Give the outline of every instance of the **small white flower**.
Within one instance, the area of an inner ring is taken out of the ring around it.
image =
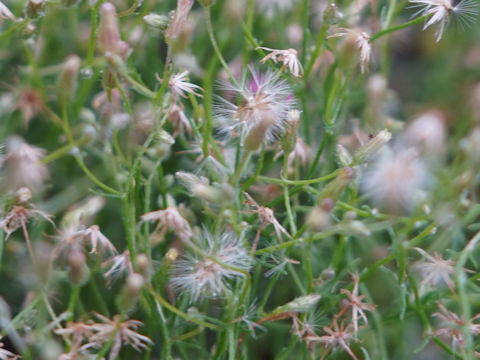
[[[82,231],[84,237],[90,241],[92,249],[91,248],[91,253],[97,253],[97,248],[99,248],[101,253],[107,252],[105,253],[117,254],[117,251],[115,247],[106,236],[102,233],[97,225],[93,225],[88,228]]]
[[[187,256],[175,263],[171,280],[171,284],[177,292],[190,295],[190,301],[194,302],[203,297],[214,296],[220,295],[228,291],[228,280],[238,277],[243,277],[245,272],[250,269],[251,260],[247,250],[236,235],[230,232],[222,234],[218,237],[214,237],[205,230],[203,236],[200,240],[200,246],[205,254],[205,257],[193,256]]]
[[[425,258],[425,261],[418,262],[414,264],[414,268],[418,269],[423,278],[419,286],[422,293],[426,288],[430,288],[438,285],[439,283],[444,282],[453,294],[454,290],[454,283],[452,278],[455,273],[455,264],[453,260],[447,259],[443,259],[437,252],[432,256],[422,249],[420,248],[413,248],[417,251]]]
[[[439,24],[435,34],[437,43],[442,37],[446,26],[451,19],[457,20],[462,28],[467,27],[475,21],[475,17],[477,13],[477,3],[473,0],[463,0],[454,5],[456,1],[450,0],[409,0],[413,8],[421,8],[414,16],[422,15],[420,16],[430,17],[426,19],[423,30],[437,23]]]
[[[291,74],[295,77],[301,77],[303,73],[303,68],[297,56],[298,53],[296,49],[290,48],[286,50],[278,50],[265,47],[258,47],[264,50],[272,52],[265,57],[260,61],[264,63],[270,59],[275,63],[280,62],[284,63],[282,68],[287,66]]]
[[[168,85],[172,93],[176,98],[181,97],[186,98],[189,96],[185,94],[190,93],[200,97],[203,96],[196,91],[203,89],[199,86],[188,82],[188,71],[183,71],[185,72],[175,74],[171,76],[168,82]]]
[[[362,73],[366,72],[371,61],[372,53],[372,47],[370,43],[370,35],[365,32],[359,30],[355,30],[346,28],[338,28],[338,32],[328,37],[340,37],[344,36],[351,41],[354,42],[360,53],[359,57],[360,67]]]
[[[295,101],[292,90],[287,82],[280,78],[280,73],[269,71],[263,74],[249,67],[250,77],[244,76],[239,86],[228,83],[223,84],[222,89],[229,91],[234,95],[232,102],[220,97],[216,97],[216,102],[213,107],[215,118],[220,127],[222,133],[230,135],[240,135],[242,144],[249,150],[256,150],[262,143],[271,144],[285,131],[287,115],[295,106]]]

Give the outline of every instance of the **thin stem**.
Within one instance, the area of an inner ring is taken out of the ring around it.
[[[380,31],[370,37],[370,41],[371,43],[375,41],[379,38],[390,33],[406,28],[410,26],[418,24],[422,22],[427,19],[428,16],[422,16],[417,18],[416,18],[408,22],[395,26]]]
[[[215,38],[212,24],[211,20],[211,16],[210,7],[205,7],[204,9],[205,11],[207,30],[209,37],[215,53],[222,66],[225,70],[230,78],[232,82],[237,88],[241,88],[240,84],[238,83],[222,55]]]
[[[243,154],[242,158],[236,168],[235,171],[230,180],[230,184],[232,185],[236,185],[240,179],[242,174],[245,167],[249,161],[252,153],[251,151],[245,151]]]
[[[194,323],[203,327],[210,328],[208,329],[215,330],[219,330],[220,328],[216,325],[194,318],[178,309],[174,306],[169,303],[158,294],[153,288],[149,288],[149,290],[152,295],[155,299],[157,301],[164,307],[170,311],[190,322]]]

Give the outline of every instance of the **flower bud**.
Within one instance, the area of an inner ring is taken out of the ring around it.
[[[170,248],[167,252],[165,256],[165,260],[170,263],[173,263],[176,259],[178,256],[178,250],[175,248]]]
[[[145,282],[144,278],[140,274],[136,273],[131,273],[128,277],[125,285],[119,298],[117,305],[121,313],[127,313],[132,310],[135,306],[138,300]]]
[[[336,23],[338,20],[342,18],[342,15],[335,3],[330,3],[325,9],[323,12],[323,19],[325,23],[329,25],[332,24]]]
[[[282,138],[282,149],[286,155],[293,151],[295,147],[297,139],[297,131],[300,119],[300,111],[295,109],[288,111],[287,118],[287,126],[286,131]]]
[[[115,7],[112,3],[107,2],[101,5],[100,11],[101,17],[101,21],[98,36],[98,41],[100,49],[105,53],[109,53],[116,54],[123,57],[126,57],[128,50],[128,44],[121,40],[118,24],[118,20]]]
[[[246,136],[244,143],[244,146],[247,151],[253,151],[257,150],[264,141],[267,131],[274,122],[273,114],[269,113],[265,113],[265,116],[256,124],[252,127]]]
[[[355,173],[352,167],[346,167],[341,169],[339,173],[336,178],[331,181],[323,190],[320,195],[320,199],[325,199],[329,198],[332,202],[338,200],[338,199],[354,177]]]
[[[145,279],[150,279],[150,264],[147,255],[143,254],[140,254],[136,256],[136,261],[135,261],[137,272]]]
[[[354,155],[354,164],[360,164],[371,158],[371,157],[375,155],[382,149],[384,145],[390,141],[392,134],[386,129],[381,131],[364,145],[357,150]]]
[[[78,74],[81,64],[81,59],[76,55],[70,55],[65,61],[62,67],[58,82],[58,89],[60,97],[66,100],[70,99],[74,94],[76,88],[77,82],[77,78]]]
[[[147,24],[153,27],[161,30],[165,30],[168,25],[169,19],[167,16],[154,13],[150,13],[150,14],[144,16],[143,19]]]
[[[311,310],[318,302],[321,298],[321,295],[317,294],[311,294],[296,298],[290,302],[284,305],[277,307],[272,313],[272,315],[284,313],[289,312],[307,312]]]
[[[350,154],[346,148],[340,144],[337,144],[336,148],[338,161],[342,167],[346,167],[352,165],[352,158]]]
[[[69,255],[68,259],[69,269],[68,273],[68,277],[71,282],[76,285],[80,285],[84,283],[88,280],[89,274],[90,272],[88,267],[86,264],[86,258],[84,253],[79,249],[74,249]]]

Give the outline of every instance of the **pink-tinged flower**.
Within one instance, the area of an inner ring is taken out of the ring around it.
[[[464,330],[466,322],[462,319],[456,314],[446,309],[444,305],[440,303],[437,303],[440,312],[434,313],[433,315],[441,320],[441,326],[444,326],[435,331],[435,336],[442,336],[447,338],[451,340],[452,346],[455,350],[463,347],[465,342],[465,337]],[[473,323],[473,321],[479,318],[480,314],[478,314],[469,321],[468,331],[475,335],[480,334],[480,324]]]
[[[45,165],[41,164],[40,161],[45,155],[45,150],[28,144],[21,138],[17,136],[11,136],[6,143],[6,148],[7,152],[5,156],[0,162],[0,166],[5,169],[5,185],[10,188],[16,189],[25,186],[33,190],[39,189],[48,176],[48,171]]]
[[[359,276],[356,274],[352,274],[352,277],[354,284],[352,291],[346,289],[342,289],[339,291],[347,296],[348,300],[343,303],[346,305],[342,310],[342,314],[345,310],[351,309],[352,316],[351,318],[353,326],[353,333],[356,338],[359,328],[358,323],[360,319],[363,320],[366,325],[368,325],[368,320],[366,316],[365,311],[374,311],[376,307],[374,304],[363,303],[363,300],[366,295],[358,295]]]
[[[256,251],[255,250],[257,246],[261,231],[266,227],[271,224],[273,225],[276,235],[281,241],[282,237],[282,232],[288,238],[292,238],[288,232],[279,222],[274,215],[274,211],[272,209],[259,205],[248,193],[244,192],[246,199],[245,203],[254,209],[243,211],[245,213],[256,213],[261,221],[260,225],[258,228],[256,236],[252,246],[252,251]]]
[[[258,47],[264,50],[272,52],[264,57],[260,62],[264,63],[270,59],[275,63],[279,62],[283,63],[282,69],[287,67],[292,75],[297,78],[302,76],[303,72],[303,68],[297,56],[298,53],[296,49],[290,48],[286,50],[278,50],[265,47]]]
[[[98,34],[98,42],[101,50],[105,53],[109,53],[118,55],[124,59],[127,55],[129,50],[129,46],[127,42],[121,40],[120,32],[118,24],[118,19],[115,7],[112,3],[107,2],[101,5],[100,9],[101,21]]]
[[[175,99],[177,99],[180,97],[186,98],[189,96],[186,94],[192,94],[201,97],[202,95],[197,91],[202,89],[201,87],[195,84],[188,82],[188,71],[183,71],[185,72],[175,74],[171,76],[168,82],[168,85]]]
[[[139,327],[144,324],[137,320],[130,320],[122,321],[119,315],[115,316],[113,320],[111,320],[100,314],[96,313],[95,315],[100,321],[89,325],[94,333],[89,339],[89,343],[98,348],[103,346],[107,342],[113,341],[108,359],[113,360],[117,358],[122,346],[126,345],[130,345],[137,351],[144,349],[153,344],[150,338],[137,332]]]
[[[16,20],[15,16],[13,14],[5,4],[2,4],[4,3],[0,1],[0,19],[5,19]]]
[[[303,338],[309,344],[322,343],[326,347],[324,348],[334,350],[338,348],[342,348],[344,350],[350,355],[352,359],[357,360],[358,359],[350,348],[349,344],[351,340],[355,340],[352,326],[350,323],[346,328],[343,322],[339,325],[337,320],[338,319],[334,318],[332,324],[328,327],[323,327],[323,331],[327,334],[323,336],[318,336],[308,335]]]
[[[475,17],[478,11],[477,6],[477,2],[473,0],[463,0],[459,1],[449,0],[409,0],[409,2],[413,4],[411,8],[421,8],[413,16],[417,16],[419,15],[427,17],[423,29],[424,30],[434,24],[438,24],[438,27],[435,32],[436,41],[438,42],[442,37],[446,26],[451,19],[458,21],[461,27],[465,28],[475,22]]]
[[[239,86],[228,83],[223,84],[222,89],[232,92],[235,100],[231,102],[218,96],[214,107],[215,118],[220,127],[222,133],[230,135],[240,135],[242,145],[248,150],[254,151],[263,143],[271,144],[285,131],[288,112],[295,107],[295,100],[291,89],[287,82],[280,78],[280,73],[269,71],[263,74],[249,67],[250,77],[244,76]]]
[[[251,262],[248,252],[239,239],[234,233],[229,232],[216,237],[205,231],[202,238],[201,236],[198,246],[203,250],[205,256],[185,256],[182,260],[177,260],[174,266],[172,276],[170,283],[175,290],[182,294],[188,294],[192,303],[202,298],[212,296],[218,296],[228,291],[229,287],[227,281],[239,277],[243,277],[245,272],[249,271]]]
[[[97,225],[93,225],[88,228],[82,231],[79,235],[89,240],[91,244],[91,253],[97,253],[99,248],[101,253],[116,254],[118,253],[115,247],[106,236],[102,233]]]
[[[455,261],[448,259],[443,259],[437,252],[432,256],[422,249],[420,248],[413,248],[417,251],[427,260],[415,263],[414,268],[418,269],[423,278],[419,286],[422,293],[425,288],[430,288],[438,285],[439,283],[444,282],[453,294],[454,290],[454,283],[451,278],[455,273]]]
[[[174,14],[172,19],[165,33],[166,40],[176,39],[182,31],[184,27],[188,21],[188,16],[192,7],[194,3],[194,0],[177,0],[177,7]]]
[[[153,232],[157,235],[155,236],[162,241],[168,230],[169,231],[173,231],[178,235],[180,239],[186,241],[190,240],[193,235],[190,225],[186,219],[181,215],[176,207],[168,207],[167,209],[154,211],[141,215],[141,222],[153,222],[157,224]]]
[[[184,111],[183,105],[181,104],[172,103],[168,108],[167,111],[168,120],[171,122],[175,130],[172,136],[175,137],[179,134],[185,134],[192,135],[192,127],[189,120]]]
[[[363,73],[367,71],[371,60],[372,54],[372,47],[370,43],[370,35],[363,31],[350,29],[346,28],[337,28],[338,32],[328,37],[339,37],[346,36],[347,40],[353,42],[360,52],[359,59],[361,71]]]
[[[102,233],[97,225],[93,225],[88,228],[84,228],[73,226],[65,227],[56,238],[60,240],[56,247],[54,252],[56,257],[61,263],[65,263],[73,253],[85,253],[83,252],[88,243],[91,247],[90,253],[100,253],[108,256],[117,254],[117,250],[107,237]]]
[[[41,218],[55,225],[52,220],[52,216],[40,210],[33,208],[29,208],[22,206],[14,205],[4,218],[0,220],[0,227],[6,232],[7,238],[15,231],[20,228],[22,228],[26,234],[26,226],[29,220],[33,218]]]
[[[107,280],[107,284],[110,285],[116,279],[124,275],[129,275],[134,273],[133,268],[130,257],[128,249],[121,254],[109,259],[102,263],[102,267],[108,269],[104,274],[104,276]]]

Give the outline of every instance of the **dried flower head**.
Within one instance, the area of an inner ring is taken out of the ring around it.
[[[121,40],[120,32],[118,22],[115,6],[111,3],[107,2],[100,6],[101,21],[98,34],[98,41],[100,49],[105,53],[115,54],[125,58],[129,50],[129,46],[127,42]]]
[[[358,274],[352,274],[352,277],[354,285],[352,291],[345,289],[341,289],[341,293],[346,295],[348,299],[344,304],[345,305],[341,311],[341,313],[345,312],[346,310],[351,309],[351,319],[353,327],[353,333],[356,339],[358,332],[359,327],[358,323],[360,319],[364,321],[365,325],[368,325],[368,320],[366,316],[365,311],[374,311],[376,306],[373,304],[364,303],[363,300],[366,295],[358,295],[359,289],[358,290],[360,280]]]
[[[412,16],[416,16],[420,15],[426,17],[426,20],[423,28],[424,30],[430,26],[439,23],[435,33],[437,43],[442,37],[446,26],[449,22],[452,19],[458,22],[463,29],[475,22],[475,17],[477,14],[477,2],[473,0],[463,0],[459,1],[451,0],[409,0],[409,2],[413,4],[411,8],[421,8]]]
[[[443,259],[437,252],[432,256],[422,249],[420,248],[413,248],[417,251],[425,258],[425,260],[414,264],[414,267],[421,273],[423,278],[420,284],[420,291],[422,292],[427,288],[435,287],[442,282],[446,284],[452,293],[454,292],[454,283],[451,278],[455,273],[455,264],[453,260],[447,259]]]
[[[193,256],[189,255],[180,260],[177,260],[174,266],[171,281],[172,287],[178,292],[184,294],[189,294],[191,303],[205,297],[214,296],[218,296],[228,291],[229,287],[227,281],[237,277],[243,277],[245,272],[249,271],[251,262],[247,249],[243,245],[238,237],[233,232],[228,232],[216,237],[205,230],[202,237],[199,239],[200,247],[205,255],[201,256]]]
[[[247,150],[255,150],[263,143],[269,144],[275,141],[285,129],[288,112],[295,107],[295,100],[291,89],[287,82],[280,78],[280,73],[269,71],[263,74],[249,67],[250,78],[244,77],[239,86],[224,82],[222,89],[233,92],[235,101],[231,102],[218,96],[214,105],[215,118],[220,127],[222,133],[230,135],[240,134],[241,142]],[[235,104],[238,96],[240,105]]]
[[[303,73],[303,68],[297,56],[298,53],[296,49],[291,48],[284,50],[278,50],[265,47],[260,47],[257,49],[262,49],[271,52],[260,61],[264,63],[270,59],[275,63],[279,62],[283,62],[282,71],[284,68],[288,68],[291,74],[295,77],[301,77]]]
[[[441,303],[437,303],[440,312],[434,313],[433,315],[441,320],[443,327],[436,330],[435,335],[438,336],[443,336],[450,339],[452,343],[452,347],[456,350],[463,347],[465,343],[465,337],[464,330],[466,322],[462,319],[455,313],[450,311]],[[480,317],[480,314],[478,314],[471,319],[470,318],[468,329],[474,336],[480,334],[480,324],[473,323],[473,321]]]
[[[168,207],[167,209],[154,211],[141,215],[141,222],[156,222],[156,226],[153,233],[156,234],[156,238],[163,239],[167,232],[168,231],[173,231],[178,235],[180,239],[186,241],[190,240],[193,235],[190,225],[186,219],[181,215],[176,207]]]
[[[323,327],[323,331],[327,334],[323,336],[309,335],[305,336],[304,339],[308,344],[323,343],[326,349],[336,350],[334,349],[340,348],[346,351],[350,355],[352,359],[357,360],[358,359],[350,348],[349,344],[351,340],[354,340],[354,334],[352,325],[350,323],[346,328],[343,322],[339,325],[337,320],[335,317],[329,327]]]
[[[328,37],[340,37],[345,36],[348,42],[352,42],[357,48],[360,53],[359,56],[359,61],[362,74],[367,71],[371,60],[372,54],[372,47],[370,43],[370,35],[364,31],[356,30],[345,28],[337,28],[338,32]]]
[[[55,225],[52,220],[52,216],[40,210],[33,208],[31,204],[30,207],[26,207],[17,205],[14,205],[6,215],[3,219],[0,220],[0,227],[6,232],[7,238],[14,232],[19,228],[23,228],[24,232],[26,232],[26,225],[31,218],[36,219],[40,218],[45,220]]]
[[[107,280],[107,284],[110,285],[115,280],[123,275],[129,275],[133,273],[133,266],[131,262],[129,250],[125,250],[122,254],[117,255],[114,257],[109,259],[102,263],[102,267],[105,269],[109,269],[104,273],[104,276]]]

